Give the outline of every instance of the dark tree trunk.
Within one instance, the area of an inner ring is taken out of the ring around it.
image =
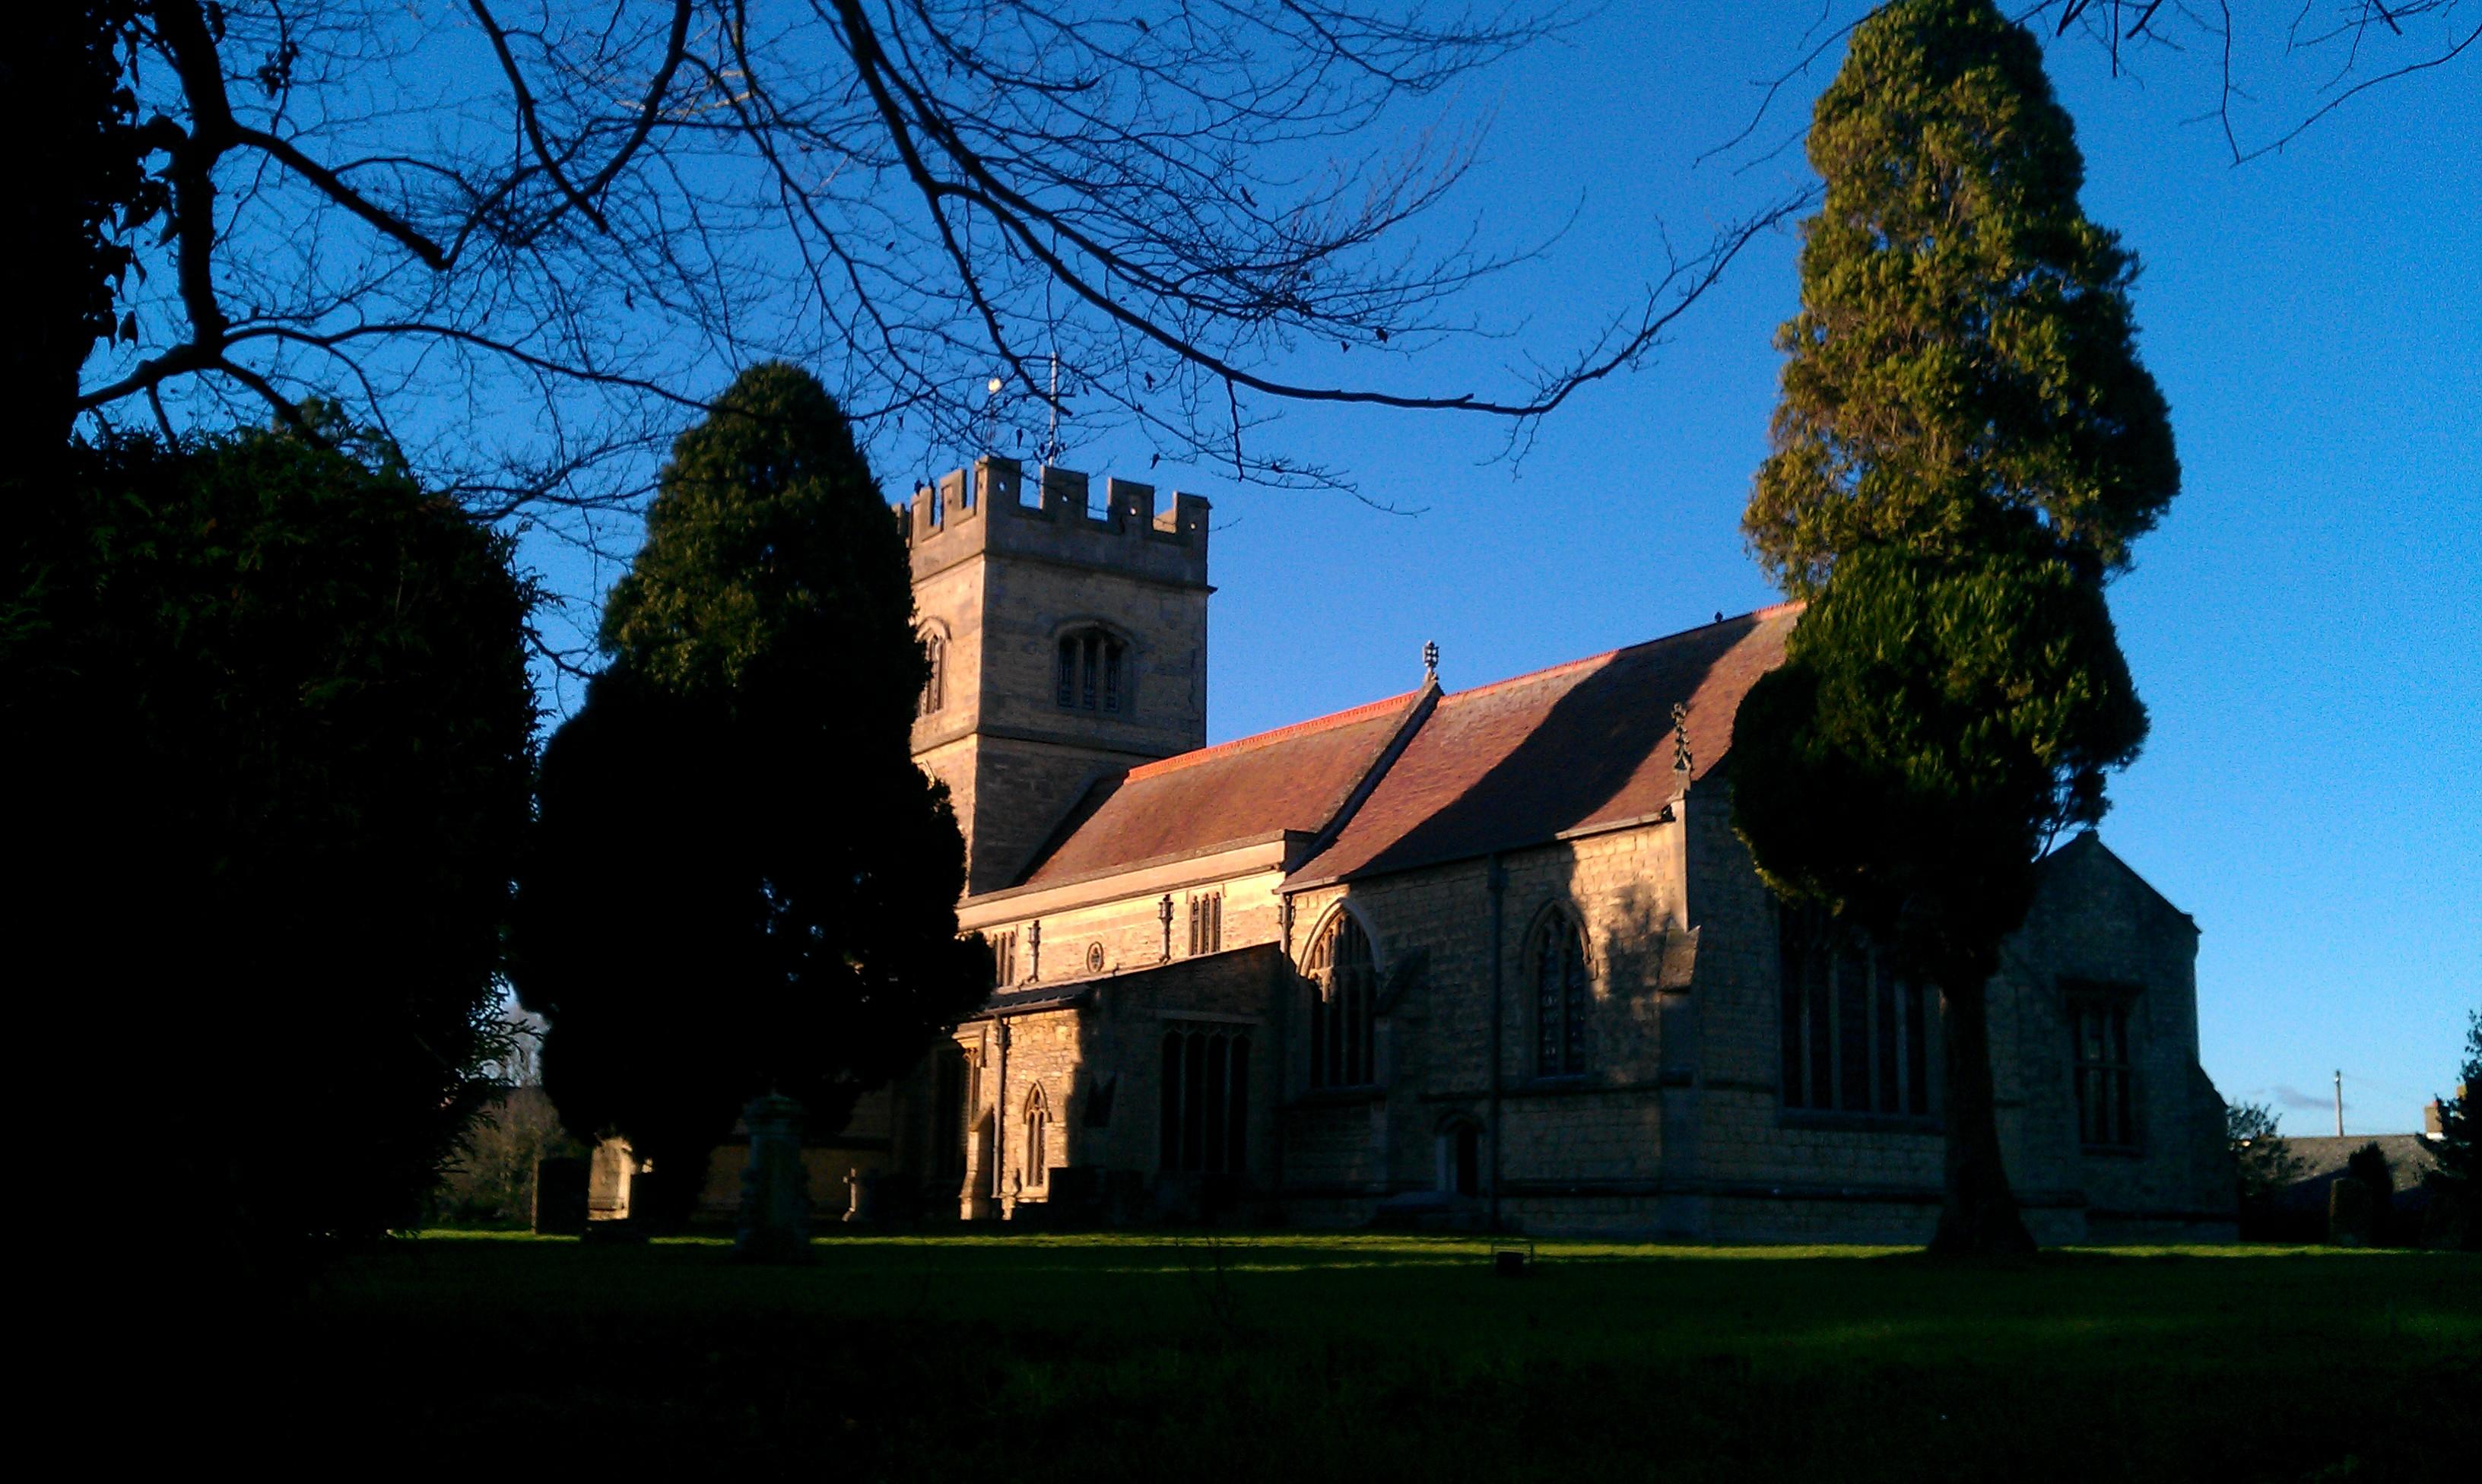
[[[1986,983],[1977,980],[1965,990],[1943,988],[1944,1119],[1946,1128],[1945,1196],[1930,1252],[1941,1257],[2016,1255],[2034,1252],[2036,1245],[2024,1224],[2006,1175],[1996,1128]]]

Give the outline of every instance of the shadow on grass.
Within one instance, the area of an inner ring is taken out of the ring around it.
[[[704,1242],[620,1247],[468,1237],[413,1241],[345,1264],[279,1326],[250,1395],[307,1452],[351,1458],[385,1439],[390,1464],[832,1477],[1536,1479],[2446,1479],[2474,1455],[2482,1341],[2482,1263],[2462,1255],[2070,1251],[2010,1265],[1935,1263],[1916,1255],[1548,1243],[1528,1277],[1494,1277],[1479,1241],[1289,1236],[1254,1237],[833,1238],[802,1269],[750,1269]]]

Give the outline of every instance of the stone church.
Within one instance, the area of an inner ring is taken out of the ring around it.
[[[994,943],[998,983],[916,1075],[872,1099],[811,1154],[821,1196],[854,1183],[930,1214],[1043,1223],[1197,1220],[1626,1233],[1700,1240],[1922,1241],[1934,1224],[1942,1183],[1938,996],[1885,971],[1866,948],[1776,903],[1729,824],[1734,711],[1756,678],[1780,662],[1798,611],[1782,606],[1475,689],[1448,691],[1433,673],[1406,694],[1207,747],[1208,503],[1113,479],[1096,502],[1086,476],[987,457],[902,506],[920,626],[936,664],[913,729],[915,758],[950,787],[970,855],[960,926]],[[2056,851],[1992,993],[2000,1127],[2012,1182],[2046,1243],[2229,1235],[2234,1212],[2220,1101],[2198,1065],[2194,924],[2090,833]]]

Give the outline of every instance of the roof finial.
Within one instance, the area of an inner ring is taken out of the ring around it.
[[[1436,640],[1429,640],[1423,645],[1422,656],[1426,671],[1426,684],[1437,684],[1439,651]]]
[[[1684,794],[1690,782],[1694,765],[1690,743],[1685,724],[1687,709],[1685,703],[1676,702],[1671,711],[1674,727],[1675,752],[1674,769]]]

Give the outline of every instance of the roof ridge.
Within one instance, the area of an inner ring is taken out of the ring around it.
[[[1669,643],[1710,628],[1745,620],[1762,620],[1806,608],[1804,601],[1790,600],[1701,625],[1505,678],[1443,695],[1443,702],[1478,697],[1499,690],[1544,679],[1602,663],[1632,652]]]
[[[1417,690],[1205,747],[1194,749],[1132,768],[1122,775],[1125,781],[1134,781],[1248,752],[1302,736],[1353,724],[1412,704],[1423,691]]]

